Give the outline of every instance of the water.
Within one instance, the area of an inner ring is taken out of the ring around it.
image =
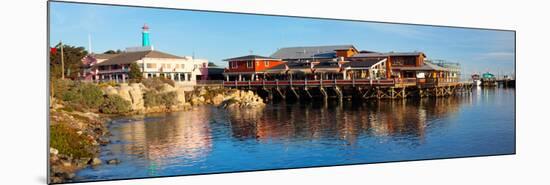
[[[340,102],[336,101],[305,103],[287,103],[283,102],[270,104],[263,110],[231,111],[209,107],[202,107],[192,111],[129,117],[114,120],[110,127],[113,143],[103,147],[100,158],[104,160],[116,158],[122,160],[120,164],[86,168],[78,172],[75,181],[86,181],[227,172],[285,168],[305,167],[410,160],[487,155],[510,154],[515,153],[515,89],[477,89],[469,96],[434,99],[370,102],[345,101]]]

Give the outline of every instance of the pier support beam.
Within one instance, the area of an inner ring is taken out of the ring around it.
[[[343,94],[339,87],[337,86],[336,86],[332,89],[334,90],[336,95],[337,95],[338,99],[342,99],[343,98]]]
[[[286,100],[286,97],[284,93],[283,93],[279,87],[275,87],[274,90],[279,96],[280,98],[284,100],[285,98]]]
[[[294,87],[290,87],[289,90],[294,96],[298,101],[300,98],[300,96],[297,92]]]
[[[304,87],[304,91],[309,99],[312,99],[313,97],[309,91],[310,90],[306,87]]]
[[[325,87],[319,87],[320,94],[322,95],[323,99],[325,99],[325,101],[328,97],[327,93],[324,88]]]

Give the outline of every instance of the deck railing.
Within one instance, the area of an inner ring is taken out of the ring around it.
[[[232,87],[247,86],[324,86],[347,85],[369,85],[390,86],[398,84],[407,85],[416,85],[416,78],[406,78],[404,79],[380,79],[376,80],[368,79],[358,79],[344,80],[340,79],[326,80],[274,80],[265,81],[263,80],[253,81],[224,81],[222,85]]]
[[[223,85],[227,87],[259,86],[325,86],[348,85],[353,85],[351,86],[360,85],[385,86],[404,86],[427,85],[434,85],[438,86],[443,85],[447,85],[459,83],[458,79],[446,78],[428,79],[406,78],[400,78],[398,79],[380,79],[376,80],[368,79],[356,79],[344,80],[340,79],[324,80],[272,80],[263,81],[265,80],[251,81],[224,81]]]

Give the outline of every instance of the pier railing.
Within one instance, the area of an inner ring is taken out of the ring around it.
[[[241,87],[264,86],[330,86],[349,85],[354,86],[358,85],[381,86],[390,86],[403,87],[420,85],[425,86],[436,86],[455,85],[459,83],[457,79],[448,78],[428,79],[406,78],[397,78],[395,79],[380,79],[376,80],[370,79],[354,79],[344,80],[340,79],[324,80],[269,80],[247,81],[224,81],[223,85],[227,87]]]
[[[224,81],[223,85],[227,87],[255,86],[325,86],[348,85],[353,85],[351,86],[360,85],[385,86],[401,85],[408,86],[412,85],[416,85],[416,78],[405,78],[403,79],[380,79],[376,80],[368,79],[359,79],[343,80],[339,79],[327,80],[272,80],[266,81],[262,80],[256,81]]]

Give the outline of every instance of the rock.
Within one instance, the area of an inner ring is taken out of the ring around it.
[[[72,166],[72,163],[70,161],[64,160],[62,160],[60,161],[63,166],[68,167]]]
[[[115,165],[120,163],[121,162],[117,159],[111,159],[107,161],[107,164],[111,165]]]
[[[104,146],[110,143],[110,140],[106,138],[102,138],[104,137],[98,139],[100,145]]]
[[[222,94],[220,94],[216,95],[216,96],[211,99],[213,100],[211,100],[213,105],[216,106],[218,106],[223,102],[224,98]]]
[[[130,87],[129,93],[131,100],[131,109],[135,111],[140,111],[144,109],[145,108],[144,106],[143,91],[141,86],[143,86],[142,84],[138,84],[134,83],[130,85],[131,89]]]
[[[109,86],[105,88],[104,93],[107,95],[111,95],[118,94],[118,92],[114,87],[110,86]]]
[[[50,154],[55,155],[57,155],[59,152],[57,149],[50,147]]]
[[[82,135],[84,133],[82,131],[78,131],[76,132],[78,135]]]
[[[182,105],[186,103],[185,94],[185,92],[183,88],[177,88],[176,90],[177,98],[176,96],[177,101],[177,105]]]
[[[63,181],[64,180],[60,177],[55,176],[50,178],[51,183],[62,183]]]
[[[121,86],[119,87],[118,88],[117,94],[122,98],[130,102],[132,102],[132,99],[129,92],[131,88],[128,86],[129,85],[124,83],[119,85]]]
[[[75,173],[66,173],[65,176],[66,179],[72,179],[76,176]]]
[[[92,160],[91,158],[89,162],[88,160],[88,164],[95,166],[98,165],[102,164],[102,161],[98,158],[92,158]]]

